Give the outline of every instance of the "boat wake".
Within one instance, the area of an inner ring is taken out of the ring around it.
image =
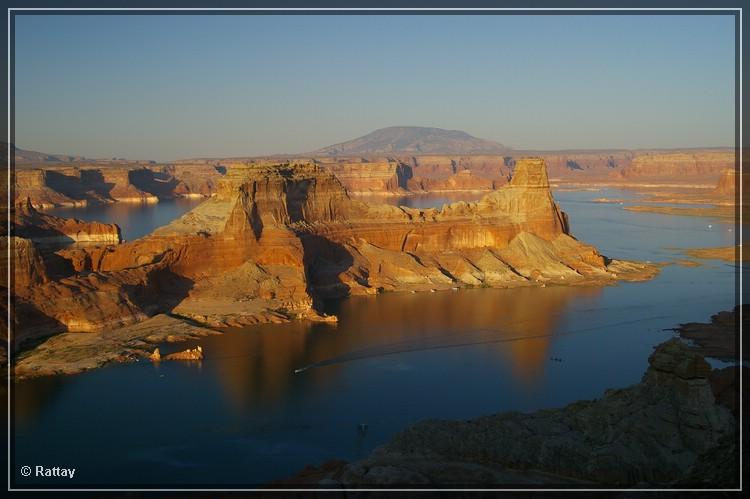
[[[386,344],[353,351],[334,357],[316,362],[294,370],[294,374],[300,374],[306,371],[327,366],[355,361],[406,353],[475,346],[486,344],[497,344],[578,334],[654,320],[669,318],[668,316],[654,316],[627,321],[623,321],[561,332],[531,335],[505,336],[503,330],[482,329],[465,332],[458,335],[436,336]],[[498,338],[498,334],[504,336]]]

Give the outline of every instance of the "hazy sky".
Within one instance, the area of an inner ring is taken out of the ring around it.
[[[515,15],[477,16],[267,16],[263,15],[225,16],[44,16],[16,15],[15,50],[16,143],[21,148],[94,157],[121,157],[162,160],[202,156],[236,156],[308,151],[392,125],[414,125],[456,129],[517,148],[624,148],[730,146],[734,141],[734,18],[729,16],[519,16]]]

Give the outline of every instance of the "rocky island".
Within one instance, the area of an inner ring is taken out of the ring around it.
[[[108,343],[122,347],[117,330],[127,328],[125,344],[136,352],[148,352],[141,340],[153,334],[149,322],[165,313],[174,324],[188,323],[191,328],[212,328],[304,319],[334,323],[336,318],[320,314],[321,299],[395,291],[432,291],[466,287],[505,287],[592,284],[612,284],[620,280],[644,280],[659,272],[655,265],[605,258],[593,247],[571,237],[570,222],[552,198],[544,160],[538,158],[518,159],[510,183],[476,201],[451,203],[440,208],[420,209],[366,203],[352,197],[333,173],[315,162],[250,162],[233,164],[218,182],[215,195],[175,221],[136,241],[118,244],[77,244],[53,251],[44,250],[31,227],[41,219],[61,227],[71,223],[37,214],[27,201],[17,206],[15,245],[26,248],[14,269],[15,280],[32,284],[16,287],[15,346],[20,351],[49,335],[107,332]],[[20,375],[45,374],[45,366],[34,362],[35,351],[49,357],[56,338],[24,352],[15,372]],[[80,360],[70,347],[65,355]],[[80,233],[100,231],[91,225]]]

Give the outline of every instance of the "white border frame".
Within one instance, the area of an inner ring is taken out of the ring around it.
[[[739,306],[742,301],[742,253],[743,249],[742,210],[743,191],[741,178],[743,165],[742,135],[742,7],[691,7],[687,8],[671,7],[664,8],[652,7],[597,8],[593,7],[567,8],[515,7],[511,8],[491,7],[486,8],[472,7],[467,8],[453,7],[432,8],[428,7],[411,8],[407,7],[340,8],[330,7],[293,7],[281,8],[269,7],[247,8],[231,8],[227,7],[207,8],[194,7],[186,8],[171,7],[167,8],[96,8],[92,7],[78,8],[73,7],[51,8],[34,7],[26,8],[9,7],[7,11],[8,43],[8,75],[7,79],[8,129],[7,135],[8,151],[7,169],[8,222],[7,237],[11,237],[11,143],[10,139],[11,127],[11,33],[11,12],[38,11],[84,11],[99,11],[176,12],[180,11],[201,12],[211,11],[302,12],[316,11],[335,12],[412,12],[416,14],[441,11],[468,12],[488,11],[493,12],[512,11],[560,13],[582,11],[606,12],[677,11],[723,11],[739,15],[739,88],[734,90],[739,93],[739,143],[734,146],[739,158],[740,177],[735,180],[739,187],[739,245]],[[741,492],[743,488],[742,418],[743,414],[742,396],[740,395],[739,428],[740,435],[739,460],[740,479],[739,488],[722,489],[650,488],[645,489],[629,488],[478,488],[457,489],[423,488],[269,488],[228,488],[206,489],[182,488],[136,488],[124,489],[102,488],[15,488],[11,488],[11,388],[11,288],[11,245],[8,244],[7,256],[8,260],[7,281],[9,285],[7,301],[8,341],[7,349],[8,411],[8,492],[168,492],[172,491],[187,492],[343,492],[387,492],[391,491],[412,492],[458,491],[479,492],[584,492]],[[742,309],[740,305],[740,359],[742,359]],[[741,395],[743,390],[743,376],[739,375]]]

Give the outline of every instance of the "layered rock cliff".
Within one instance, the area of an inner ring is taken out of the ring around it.
[[[352,158],[342,161],[337,161],[330,159],[319,160],[329,171],[333,173],[345,188],[352,194],[367,194],[396,193],[403,192],[410,174],[408,167],[398,161],[389,159],[375,160],[364,160],[360,158]]]
[[[14,172],[12,180],[14,184],[16,196],[15,201],[27,199],[32,200],[33,205],[40,209],[58,206],[81,206],[86,204],[85,200],[74,199],[48,186],[47,175],[45,170],[39,169],[34,169],[22,170],[18,169]]]
[[[131,324],[158,313],[171,312],[205,325],[222,326],[305,318],[330,321],[316,312],[317,299],[352,294],[370,294],[386,291],[420,291],[472,286],[502,287],[578,283],[608,283],[649,278],[658,271],[654,266],[605,259],[593,248],[571,237],[569,222],[552,197],[543,159],[531,158],[518,160],[512,182],[474,202],[451,203],[440,209],[418,209],[366,203],[351,197],[337,177],[325,166],[310,162],[278,164],[239,162],[230,166],[226,175],[218,180],[215,195],[177,220],[141,239],[123,244],[90,245],[64,249],[56,253],[73,271],[64,278],[15,291],[42,313],[69,331],[97,331],[109,327]]]
[[[59,206],[84,206],[88,204],[123,202],[138,203],[154,203],[161,199],[169,199],[179,197],[207,197],[213,194],[218,180],[222,175],[216,165],[211,163],[183,163],[177,164],[151,164],[131,163],[98,165],[94,163],[75,163],[53,166],[46,165],[42,168],[16,168],[14,175],[15,189],[15,203],[29,198],[35,208],[44,209]]]
[[[502,154],[451,155],[447,154],[394,155],[385,157],[349,158],[339,157],[314,159],[328,166],[351,193],[398,194],[411,193],[488,191],[498,189],[507,182],[518,159],[524,156],[512,151]],[[671,185],[676,184],[709,185],[719,178],[721,170],[734,166],[734,153],[730,151],[709,151],[682,152],[628,151],[582,151],[540,152],[537,156],[544,159],[550,176],[557,182],[571,183],[616,184],[642,183]],[[384,167],[390,163],[390,169]]]
[[[15,235],[32,240],[36,245],[51,246],[64,246],[75,243],[119,244],[122,240],[119,227],[114,224],[106,224],[98,222],[87,222],[76,219],[58,217],[40,212],[35,209],[29,197],[16,204],[13,220],[13,229]]]
[[[571,179],[584,180],[590,178],[598,179],[607,177],[630,166],[633,159],[638,153],[634,151],[612,151],[610,152],[582,152],[540,153],[547,163],[550,176],[562,179]]]
[[[407,189],[418,193],[423,192],[481,191],[495,189],[506,183],[510,171],[503,156],[499,155],[449,156],[422,155],[402,158],[403,163],[411,167],[411,177],[407,183]]]
[[[734,201],[736,196],[737,191],[740,187],[740,182],[744,194],[745,193],[750,192],[750,176],[739,174],[734,168],[723,170],[713,191],[713,194],[721,199]]]
[[[617,173],[618,178],[629,180],[646,179],[670,179],[677,182],[681,181],[686,177],[698,178],[709,183],[716,182],[725,169],[733,169],[735,165],[735,155],[733,151],[706,151],[702,152],[688,153],[681,152],[664,153],[640,154],[633,159],[630,166]]]
[[[31,240],[25,238],[13,236],[9,237],[3,236],[0,242],[0,251],[7,255],[9,249],[11,257],[10,263],[16,288],[27,288],[31,286],[41,285],[49,281],[49,277],[47,273],[46,266],[40,253]],[[0,265],[0,274],[3,278],[2,284],[7,287],[8,264],[9,260],[6,258],[2,258],[2,265]]]
[[[176,197],[209,197],[215,192],[217,183],[222,175],[215,165],[189,164],[182,164],[171,165],[164,167],[162,171],[174,178],[177,182],[172,191],[172,195]]]
[[[263,165],[279,163],[280,159],[270,158],[180,160],[167,164],[115,161],[96,162],[81,160],[58,164],[34,163],[16,169],[14,180],[16,187],[16,201],[29,197],[37,208],[60,206],[80,206],[89,203],[131,202],[150,202],[177,197],[209,197],[217,190],[219,181],[226,169],[247,164]],[[406,154],[397,150],[370,154],[363,156],[313,155],[305,159],[287,159],[296,163],[317,162],[333,173],[350,193],[398,195],[413,193],[480,191],[496,190],[506,184],[516,162],[523,154],[509,150],[495,153],[463,152],[458,148],[455,152],[431,153],[424,151]],[[549,174],[555,181],[589,183],[622,183],[647,182],[651,184],[697,183],[710,184],[718,180],[721,170],[734,167],[734,152],[714,150],[680,152],[620,151],[571,151],[538,153],[546,162]]]

